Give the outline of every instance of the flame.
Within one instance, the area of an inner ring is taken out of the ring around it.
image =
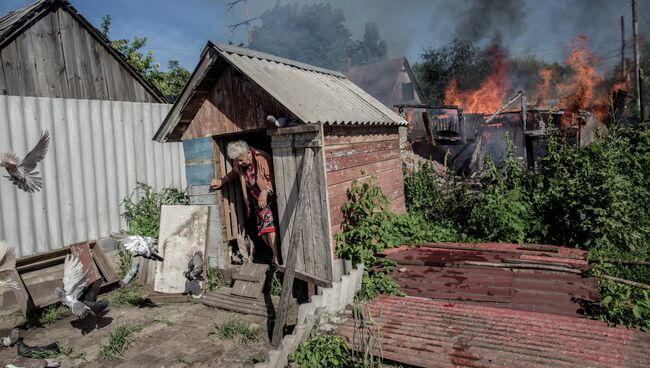
[[[488,114],[497,110],[502,104],[509,88],[508,73],[508,69],[510,64],[507,59],[500,51],[494,49],[488,52],[493,52],[495,60],[493,64],[493,72],[483,81],[478,89],[471,91],[459,91],[456,79],[452,80],[447,87],[445,91],[445,104],[461,106],[465,111]]]
[[[567,58],[565,62],[573,72],[572,76],[568,81],[557,86],[559,95],[562,100],[562,104],[565,109],[573,111],[581,109],[587,109],[591,107],[594,102],[594,90],[596,85],[604,81],[604,77],[595,69],[594,65],[599,59],[588,49],[587,38],[581,35],[572,40],[572,51]]]
[[[539,71],[539,76],[541,80],[537,87],[537,95],[536,102],[538,106],[542,106],[545,101],[551,99],[551,81],[554,76],[555,72],[551,69],[543,69]]]

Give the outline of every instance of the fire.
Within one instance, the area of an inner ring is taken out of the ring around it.
[[[589,109],[595,101],[594,96],[595,87],[600,83],[604,81],[604,77],[595,69],[594,64],[599,60],[588,48],[586,36],[578,36],[572,40],[572,51],[566,59],[566,63],[573,72],[572,76],[568,81],[557,86],[559,95],[562,101],[562,104],[565,109],[573,111],[580,109]]]
[[[541,81],[537,87],[538,92],[537,95],[536,102],[538,106],[542,106],[546,100],[551,99],[551,81],[555,74],[552,69],[541,69],[539,74]]]
[[[457,80],[452,80],[447,87],[445,91],[445,104],[461,106],[465,111],[488,114],[492,113],[498,109],[502,104],[509,89],[508,70],[510,64],[505,56],[499,50],[493,50],[495,58],[492,72],[480,86],[478,89],[471,91],[458,91]]]

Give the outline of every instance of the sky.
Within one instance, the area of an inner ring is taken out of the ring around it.
[[[418,62],[423,49],[441,47],[456,38],[463,38],[486,44],[498,36],[507,47],[511,55],[518,56],[534,55],[549,61],[562,61],[572,38],[582,33],[589,38],[591,48],[601,59],[601,68],[613,67],[620,59],[620,15],[625,16],[627,38],[631,39],[631,13],[630,0],[350,0],[248,0],[250,18],[258,16],[276,4],[299,3],[310,4],[324,2],[343,9],[347,26],[355,38],[362,38],[365,22],[375,22],[379,27],[382,36],[388,43],[389,57],[406,56],[411,63]],[[208,40],[215,42],[247,43],[245,25],[231,31],[230,26],[245,19],[243,1],[230,6],[234,0],[71,0],[72,5],[92,23],[99,28],[103,16],[109,14],[112,20],[110,39],[148,37],[146,49],[151,51],[164,70],[168,59],[178,59],[182,65],[191,70],[196,66],[201,50]],[[642,34],[650,31],[650,1],[640,0],[639,27]],[[31,0],[0,0],[0,15],[31,3]]]

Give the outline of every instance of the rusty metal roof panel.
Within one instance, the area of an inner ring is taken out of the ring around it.
[[[584,251],[567,248],[542,245],[501,244],[486,243],[482,244],[431,244],[417,248],[403,247],[384,251],[386,259],[396,262],[399,266],[391,275],[400,286],[403,292],[410,296],[495,305],[504,308],[531,311],[540,311],[548,313],[571,316],[582,316],[587,309],[596,306],[599,301],[597,279],[592,277],[583,277],[579,274],[558,272],[547,269],[509,269],[508,265],[525,263],[534,267],[538,265],[573,269],[582,271],[589,268]],[[503,268],[479,266],[475,262],[482,263],[503,264]]]
[[[390,360],[419,367],[619,367],[647,367],[647,352],[650,347],[650,334],[622,327],[610,328],[603,322],[580,318],[525,311],[520,311],[411,297],[379,296],[368,305],[364,321],[366,333],[373,332],[379,337],[372,353]],[[361,331],[352,318],[338,327],[337,333],[350,345],[359,344]]]
[[[270,94],[303,122],[309,124],[322,123],[328,125],[408,125],[405,120],[380,102],[362,90],[340,73],[281,58],[261,52],[220,44],[212,45],[227,61]]]

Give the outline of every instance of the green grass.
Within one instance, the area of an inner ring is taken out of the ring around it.
[[[105,360],[114,358],[122,355],[123,351],[127,348],[128,344],[132,341],[132,334],[139,330],[139,327],[124,324],[116,327],[111,330],[109,338],[107,342],[100,346],[99,353],[98,355],[100,359]]]
[[[63,344],[59,344],[59,351],[38,351],[32,352],[31,358],[36,359],[52,359],[61,357],[65,357],[70,360],[83,359],[85,358],[85,353],[74,352],[74,350],[71,346]]]
[[[176,324],[168,319],[162,316],[156,316],[151,320],[154,322],[165,324],[168,326],[173,326]]]
[[[117,273],[121,278],[125,277],[130,270],[132,265],[132,258],[128,251],[121,247],[117,250],[118,262],[118,268]]]
[[[282,291],[282,284],[281,280],[277,277],[277,273],[272,276],[270,290],[270,294],[276,296],[280,296]]]
[[[241,342],[245,343],[258,341],[262,337],[263,328],[260,326],[254,326],[249,322],[237,317],[228,317],[221,326],[215,325],[217,332],[216,334],[222,339],[232,339],[239,336]]]
[[[33,313],[29,315],[26,322],[23,327],[27,329],[47,326],[52,324],[69,314],[68,308],[58,303],[48,307],[39,311]]]
[[[223,286],[223,282],[221,278],[217,267],[212,267],[208,266],[206,270],[206,275],[205,286],[207,291],[213,291],[222,287]]]
[[[110,306],[115,307],[132,307],[130,306],[140,307],[146,304],[146,300],[143,289],[140,285],[135,284],[133,285],[116,289],[106,299]]]
[[[68,308],[60,304],[56,304],[45,309],[44,313],[40,316],[39,321],[40,325],[46,326],[54,323],[64,317],[68,312]]]

